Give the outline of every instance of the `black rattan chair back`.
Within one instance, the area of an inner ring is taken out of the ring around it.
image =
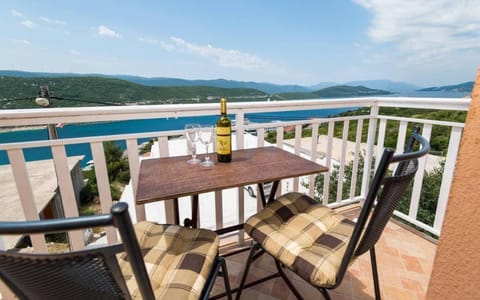
[[[358,256],[366,252],[374,246],[379,239],[384,229],[403,196],[408,186],[413,179],[418,168],[418,163],[417,159],[414,159],[402,162],[402,172],[393,176],[384,177],[383,186],[381,190],[367,226],[355,252],[355,255]]]
[[[0,251],[0,277],[11,290],[21,299],[131,299],[130,295],[116,258],[117,253],[126,251],[137,281],[143,299],[154,299],[150,281],[144,265],[143,259],[128,212],[128,206],[124,203],[118,203],[113,206],[110,214],[84,217],[28,222],[0,222],[0,234],[25,234],[58,232],[91,227],[112,225],[118,228],[123,242],[122,244],[107,246],[60,254],[32,254]]]
[[[394,155],[394,150],[390,148],[385,149],[374,176],[351,238],[348,245],[339,271],[337,275],[337,282],[341,282],[348,266],[352,259],[368,251],[371,253],[372,264],[376,287],[376,298],[379,299],[378,282],[377,276],[374,246],[379,239],[385,227],[392,216],[394,211],[416,174],[418,167],[418,158],[425,156],[430,150],[429,142],[420,134],[420,127],[415,127],[404,149],[404,153],[400,154]],[[392,176],[388,175],[390,167],[398,163]],[[414,151],[416,144],[420,145],[419,150]]]
[[[386,148],[380,160],[361,211],[349,240],[336,275],[334,283],[320,283],[309,280],[313,275],[316,268],[320,269],[318,273],[323,274],[320,270],[323,266],[327,265],[326,275],[335,265],[331,263],[323,264],[325,257],[339,255],[338,246],[333,246],[330,250],[322,246],[321,254],[313,253],[311,257],[319,257],[318,268],[314,262],[304,260],[300,263],[294,264],[289,268],[297,274],[304,273],[301,277],[318,288],[325,299],[331,299],[326,289],[334,289],[341,284],[347,269],[352,260],[366,252],[370,252],[375,294],[376,300],[381,298],[375,252],[375,245],[380,238],[385,227],[392,216],[394,211],[416,174],[418,167],[418,158],[422,157],[429,152],[430,146],[427,140],[419,134],[420,129],[415,127],[404,149],[404,153],[395,155],[393,149]],[[282,270],[283,266],[277,255],[271,254],[274,259],[278,272],[252,282],[245,284],[250,264],[262,254],[267,252],[263,247],[261,243],[257,241],[251,248],[242,277],[236,300],[239,299],[243,288],[251,286],[279,276],[283,278],[289,288],[299,300],[302,296]],[[328,243],[340,245],[342,241],[329,234]],[[397,163],[394,174],[389,176],[389,169]],[[417,151],[417,143],[421,144]],[[295,240],[291,245],[297,245]],[[289,208],[285,209],[290,213]],[[309,248],[306,252],[311,251]]]

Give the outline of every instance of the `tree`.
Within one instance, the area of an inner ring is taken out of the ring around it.
[[[445,163],[441,162],[439,167],[435,168],[429,172],[425,171],[422,186],[422,191],[420,197],[417,215],[417,219],[422,222],[431,226],[433,226],[440,190]],[[411,183],[405,195],[399,204],[398,210],[408,215],[410,205],[411,195],[413,187],[413,183]]]
[[[104,142],[104,150],[110,185],[110,190],[113,200],[119,200],[122,192],[123,186],[127,184],[130,179],[130,175],[128,161],[123,154],[123,149],[117,144],[112,141]],[[86,186],[81,190],[81,203],[86,204],[92,202],[98,197],[98,188],[95,171],[95,166],[92,169],[84,171],[83,175],[87,182]]]
[[[441,184],[445,163],[441,162],[439,167],[435,168],[431,172],[425,171],[422,186],[422,191],[420,197],[417,218],[420,222],[433,226]],[[334,202],[336,198],[339,178],[339,165],[334,165],[330,173],[330,177],[328,203]],[[347,199],[350,193],[353,165],[353,161],[346,165],[344,169],[343,184],[342,199]],[[396,209],[403,213],[408,215],[410,204],[411,196],[413,188],[413,183],[412,181]],[[324,179],[324,174],[315,177],[315,199],[320,202],[323,201]],[[359,155],[357,178],[355,189],[357,195],[361,188],[361,180],[364,170],[364,155]],[[373,177],[373,168],[370,173]],[[304,185],[308,188],[308,183]]]
[[[328,203],[334,202],[337,197],[338,181],[340,180],[339,176],[340,166],[337,164],[335,164],[329,173],[330,180],[329,181]],[[342,199],[345,199],[349,197],[351,189],[352,178],[354,162],[352,160],[349,164],[345,165],[344,170],[343,182]],[[315,176],[315,199],[320,202],[323,202],[324,180],[325,174]],[[355,187],[355,192],[358,193],[361,188],[361,180],[359,180],[363,177],[364,167],[364,155],[360,153],[359,158],[357,172],[357,179]],[[308,188],[308,182],[304,185]]]

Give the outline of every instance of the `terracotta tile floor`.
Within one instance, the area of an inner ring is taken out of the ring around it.
[[[382,299],[424,299],[430,276],[436,248],[435,244],[407,230],[393,222],[389,222],[381,238],[376,247],[377,262],[378,266]],[[369,254],[367,252],[353,263],[346,274],[341,285],[336,289],[328,292],[332,299],[374,299],[374,295]],[[242,299],[296,299],[281,278],[277,278],[242,291]],[[248,251],[227,257],[227,266],[232,287],[237,287],[245,264]],[[264,255],[252,265],[248,281],[252,279],[259,278],[264,275],[274,273],[276,269],[272,259],[268,255]],[[305,299],[323,299],[320,293],[291,272],[287,271],[287,275]],[[218,278],[212,294],[224,291],[223,279]],[[222,247],[222,252],[228,251],[227,247]]]

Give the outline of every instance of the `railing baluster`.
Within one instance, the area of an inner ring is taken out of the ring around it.
[[[256,130],[257,136],[257,147],[264,147],[265,141],[265,132],[264,128],[260,128]]]
[[[173,224],[175,223],[174,214],[174,199],[171,199],[163,201],[164,207],[166,223]],[[160,157],[168,157],[169,155],[168,138],[168,136],[162,136],[158,138],[158,142],[159,152]],[[180,218],[180,222],[182,220],[181,216]]]
[[[405,142],[406,138],[408,123],[408,121],[400,121],[399,130],[397,138],[396,153],[403,153],[404,149]]]
[[[336,202],[339,203],[343,198],[343,189],[344,175],[345,169],[346,155],[348,138],[349,124],[349,120],[345,120],[343,124],[342,141],[341,147],[340,152],[341,150],[341,155],[339,164],[340,164],[338,176],[337,191],[337,197]]]
[[[362,178],[361,193],[361,197],[365,199],[366,195],[370,181],[371,169],[373,153],[373,149],[375,144],[375,139],[377,124],[377,120],[378,116],[379,108],[378,106],[372,106],[370,110],[370,115],[368,128],[367,145],[366,154],[364,162],[364,172]]]
[[[243,188],[238,188],[237,190],[238,204],[238,209],[239,209],[238,213],[238,217],[239,223],[244,223],[245,221],[245,215],[244,192]],[[244,238],[245,232],[243,228],[238,231],[238,242],[240,245],[244,245],[245,241],[245,236]]]
[[[224,224],[223,209],[223,192],[221,191],[216,191],[214,192],[215,202],[215,219],[216,229],[219,229],[223,228]]]
[[[302,125],[296,125],[295,128],[295,144],[294,153],[298,156],[300,156],[301,149],[302,135]],[[297,177],[293,179],[293,191],[298,192],[299,188],[299,178]]]
[[[138,183],[139,168],[140,164],[139,160],[137,139],[127,139],[127,149],[129,165],[130,173],[130,180],[132,187],[132,198],[135,202],[135,197],[137,189]],[[129,210],[134,209],[136,215],[132,219],[137,222],[146,220],[146,216],[145,205],[136,205],[134,201],[129,209]]]
[[[94,161],[96,178],[97,182],[98,189],[100,201],[101,209],[103,213],[108,213],[111,208],[113,203],[110,189],[110,185],[108,173],[105,156],[103,144],[102,142],[93,142],[91,144],[92,156]],[[117,237],[116,230],[112,227],[106,228],[107,238],[109,244],[116,242],[118,240]]]
[[[245,141],[244,137],[245,127],[245,117],[243,111],[236,112],[236,149],[245,149]],[[239,207],[238,216],[240,222],[244,222],[243,221],[245,217],[244,198],[244,191],[243,186],[238,188],[237,187],[237,191],[238,209]],[[244,233],[243,229],[239,231],[238,236],[240,245],[244,243],[244,239],[243,235]]]
[[[330,175],[332,171],[332,153],[333,137],[335,122],[333,121],[329,121],[328,123],[327,140],[326,161],[326,165],[329,169],[329,173],[324,176],[323,195],[323,205],[327,205],[329,201],[329,191],[330,179]]]
[[[311,159],[312,161],[316,161],[318,156],[317,152],[318,138],[319,124],[317,123],[313,123],[312,125],[311,123],[312,129],[312,138],[311,151]],[[309,178],[309,195],[312,197],[316,196],[315,195],[315,177],[319,175],[310,175]]]
[[[381,159],[384,149],[385,137],[387,125],[387,120],[382,118],[381,120],[380,118],[379,126],[377,142],[376,151],[375,165],[375,169],[377,169]]]
[[[257,147],[264,147],[265,141],[265,128],[260,128],[256,130],[257,134]],[[263,204],[260,198],[260,197],[257,196],[257,207],[257,211],[259,211],[263,208]],[[258,189],[258,187],[256,187],[257,192],[255,193],[258,195],[259,194]]]
[[[350,193],[349,198],[350,196],[350,200],[353,200],[356,194],[356,188],[358,169],[360,152],[361,146],[361,142],[363,127],[363,119],[359,119],[357,122],[356,136],[355,143],[355,148],[353,162],[351,180]]]
[[[159,152],[160,157],[168,157],[170,152],[169,149],[168,140],[168,136],[162,136],[158,138],[158,142]]]
[[[282,126],[277,126],[276,129],[276,135],[277,133],[276,140],[276,146],[283,149],[284,143],[284,127]],[[276,197],[280,196],[282,192],[282,181],[280,181],[276,192]]]
[[[411,197],[409,210],[408,214],[411,219],[417,219],[417,216],[419,205],[422,188],[423,180],[425,171],[426,161],[428,159],[428,155],[421,157],[418,161],[419,165],[418,170],[415,176],[413,184],[413,188]],[[431,137],[432,125],[430,124],[424,124],[422,132],[422,136],[426,138],[429,142]]]
[[[245,129],[244,121],[245,123],[244,113],[241,111],[236,113],[236,144],[237,144],[236,148],[239,149],[244,149],[244,127]]]
[[[462,128],[458,127],[452,127],[451,132],[444,169],[437,206],[434,223],[433,227],[440,232],[442,226],[447,204],[453,176],[455,169],[455,165],[457,157],[461,139],[462,132]]]

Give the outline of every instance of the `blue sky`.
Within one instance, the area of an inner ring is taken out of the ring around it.
[[[50,1],[2,0],[0,4],[0,36],[2,43],[0,50],[0,69],[49,72],[124,74],[152,77],[173,77],[191,79],[226,79],[291,84],[311,85],[323,82],[346,82],[356,80],[386,79],[411,83],[421,86],[436,86],[474,80],[480,63],[480,0],[472,1],[453,0],[419,1],[390,0],[312,1],[253,0],[237,1],[186,0],[164,1],[122,1],[118,0]]]

